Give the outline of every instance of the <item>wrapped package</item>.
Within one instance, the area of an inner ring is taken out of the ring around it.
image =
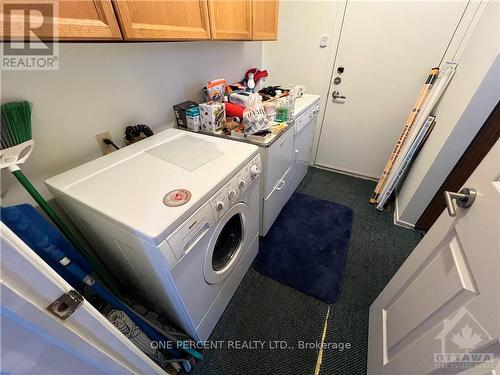
[[[270,125],[265,112],[261,97],[257,94],[251,94],[248,102],[243,114],[243,123],[245,128],[244,132],[248,135],[271,131]]]

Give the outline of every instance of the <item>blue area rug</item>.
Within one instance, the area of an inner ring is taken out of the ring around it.
[[[353,217],[353,212],[349,207],[329,201],[319,199],[300,193],[294,193],[285,206],[265,238],[261,239],[258,254],[254,261],[253,266],[257,271],[282,283],[330,304],[336,302],[341,290],[341,283],[345,270]]]

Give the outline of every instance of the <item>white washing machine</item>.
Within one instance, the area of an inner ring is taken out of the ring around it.
[[[67,213],[97,251],[108,267],[125,286],[132,288],[198,341],[207,339],[248,269],[258,251],[259,217],[259,178],[261,162],[257,146],[170,129],[47,180],[47,185]]]

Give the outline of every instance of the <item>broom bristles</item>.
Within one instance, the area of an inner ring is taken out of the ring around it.
[[[1,149],[12,147],[29,140],[32,138],[31,129],[31,104],[25,100],[20,102],[12,102],[1,105]]]

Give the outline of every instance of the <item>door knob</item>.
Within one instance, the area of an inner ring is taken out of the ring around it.
[[[470,207],[473,203],[476,197],[477,193],[475,189],[463,188],[459,193],[447,191],[444,192],[444,195],[446,203],[449,216],[454,217],[456,216],[456,211],[455,206],[453,200],[456,200],[458,206],[462,208],[466,208]]]
[[[346,99],[346,97],[342,95],[341,95],[339,91],[333,91],[332,94],[332,98],[333,100],[338,99]]]

